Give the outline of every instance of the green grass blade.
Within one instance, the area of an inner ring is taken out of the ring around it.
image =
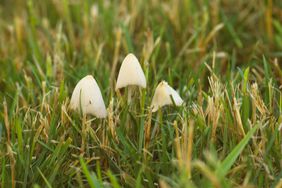
[[[258,128],[259,125],[258,124],[250,130],[246,135],[239,143],[231,152],[224,160],[216,171],[216,174],[222,176],[220,177],[224,177],[228,172],[232,166],[235,162],[238,157],[246,146],[253,135]]]
[[[48,188],[52,188],[51,184],[49,183],[47,179],[38,167],[37,168],[37,169],[43,179],[46,184],[46,185]]]
[[[107,173],[110,179],[112,187],[115,188],[121,188],[116,178],[111,172],[112,171],[108,171],[108,173]]]
[[[95,188],[102,187],[99,182],[99,181],[94,173],[93,174],[91,173],[90,172],[87,167],[87,166],[82,157],[80,157],[80,162],[82,169],[83,172],[87,179],[87,181],[89,185],[91,188]]]

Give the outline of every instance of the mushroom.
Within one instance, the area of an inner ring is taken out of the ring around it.
[[[179,95],[173,88],[169,86],[167,82],[163,81],[159,83],[155,91],[152,101],[151,105],[152,109],[152,112],[155,112],[160,108],[166,105],[169,105],[174,104],[177,106],[181,106],[183,103],[183,101]]]
[[[134,86],[138,86],[142,88],[146,88],[146,79],[143,71],[138,60],[134,54],[130,53],[125,57],[125,58],[122,63],[121,68],[120,68],[115,89],[117,90],[121,88],[128,87],[128,100],[129,104],[131,100],[132,87]]]
[[[107,113],[103,98],[99,87],[95,79],[90,75],[83,77],[79,82],[78,82],[73,91],[70,103],[70,107],[71,109],[80,111],[84,115],[90,114],[95,116],[99,118],[105,118],[107,115]]]

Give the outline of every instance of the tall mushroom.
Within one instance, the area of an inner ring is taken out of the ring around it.
[[[169,86],[167,82],[163,81],[159,83],[155,91],[152,101],[151,105],[152,109],[152,112],[155,112],[160,108],[166,105],[169,105],[174,104],[177,106],[181,106],[183,103],[183,101],[179,95],[173,88]]]
[[[84,115],[90,114],[95,116],[99,118],[105,118],[107,115],[107,113],[103,98],[99,87],[95,79],[90,75],[83,77],[79,82],[78,82],[73,91],[70,103],[70,107],[71,109],[80,111]]]
[[[132,91],[132,87],[134,86],[138,86],[142,88],[146,88],[146,79],[143,71],[138,60],[134,54],[130,53],[125,57],[125,58],[122,63],[121,68],[120,68],[115,89],[117,90],[121,88],[128,87],[128,103],[130,103],[131,99]]]

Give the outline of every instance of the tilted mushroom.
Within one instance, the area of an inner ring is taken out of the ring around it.
[[[183,101],[179,95],[173,88],[169,86],[167,82],[163,81],[159,83],[155,91],[152,101],[151,105],[152,109],[152,112],[155,112],[160,108],[166,105],[170,105],[174,103],[177,106],[181,106],[183,103]]]
[[[95,79],[90,75],[88,75],[81,79],[77,84],[73,91],[70,103],[70,107],[71,109],[80,111],[85,115],[90,114],[95,116],[99,118],[105,118],[107,115],[107,113],[103,98],[99,87]]]
[[[131,98],[132,86],[138,86],[142,88],[146,88],[146,79],[143,71],[138,60],[134,54],[131,53],[127,55],[123,61],[120,69],[119,72],[115,89],[117,90],[121,88],[128,87],[128,99],[130,103]]]

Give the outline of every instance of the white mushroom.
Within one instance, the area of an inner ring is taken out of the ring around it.
[[[127,55],[123,61],[120,69],[119,72],[116,85],[116,90],[123,88],[128,86],[128,98],[130,101],[132,89],[131,87],[134,86],[138,86],[142,88],[146,88],[146,79],[143,71],[138,60],[134,54],[131,53]]]
[[[116,90],[127,86],[132,86],[134,85],[139,86],[143,88],[146,88],[146,81],[144,73],[140,65],[138,60],[134,54],[131,53],[127,55],[123,61],[120,69],[119,72],[116,85]]]
[[[107,115],[107,113],[103,98],[99,87],[95,79],[90,74],[79,81],[73,91],[70,103],[70,108],[74,110],[82,111],[83,115],[89,114],[93,115],[99,118],[105,118]]]
[[[183,101],[177,92],[164,81],[163,81],[159,83],[155,91],[152,101],[151,106],[152,108],[152,112],[156,112],[159,108],[164,107],[162,106],[173,104],[173,103],[174,102],[176,106],[181,106],[183,103]],[[171,100],[173,99],[173,101]]]

